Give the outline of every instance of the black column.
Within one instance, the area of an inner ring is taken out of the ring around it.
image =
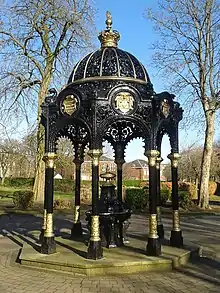
[[[171,164],[172,184],[172,203],[173,223],[173,227],[171,233],[170,242],[171,246],[180,247],[184,246],[183,245],[183,241],[182,232],[180,229],[179,209],[179,205],[178,188],[178,161],[180,157],[181,156],[177,153],[172,153],[167,157],[171,160]]]
[[[83,162],[83,161],[78,158],[76,158],[74,159],[75,167],[75,198],[74,213],[73,226],[71,230],[71,238],[77,238],[81,236],[82,236],[82,227],[80,219],[80,197],[81,179],[81,166]]]
[[[157,176],[156,174],[157,180],[157,192],[156,196],[157,204],[156,202],[157,208],[156,206],[157,218],[157,232],[160,239],[163,239],[164,237],[164,228],[162,223],[161,212],[161,198],[160,181],[160,165],[162,161],[162,158],[160,157],[159,156],[156,160],[156,170]]]
[[[161,245],[157,232],[157,215],[156,208],[157,200],[156,202],[157,184],[157,178],[156,163],[156,159],[159,154],[160,153],[156,150],[151,150],[146,152],[147,158],[148,156],[149,170],[149,231],[147,247],[146,249],[147,255],[155,256],[159,256],[161,253]]]
[[[58,156],[54,153],[46,153],[44,156],[44,160],[46,164],[45,174],[45,178],[46,206],[46,231],[45,229],[43,240],[42,239],[41,253],[46,254],[51,254],[56,252],[56,245],[54,237],[53,228],[53,205],[54,175],[54,164],[55,158]]]
[[[46,182],[48,182],[48,173],[46,168],[45,170],[45,178],[44,195],[44,207],[43,220],[43,224],[41,230],[41,232],[39,238],[39,243],[42,243],[44,236],[44,234],[46,229],[46,225],[47,211],[47,198],[48,194],[47,190],[47,186]]]
[[[102,150],[98,149],[93,149],[88,152],[92,159],[92,205],[91,226],[91,233],[88,248],[87,258],[96,260],[97,259],[101,259],[103,256],[102,248],[101,244],[100,231],[99,218],[98,209],[99,187],[99,159],[102,154]]]
[[[124,157],[124,153],[125,147],[121,142],[120,144],[116,144],[115,148],[114,146],[115,152],[115,162],[117,166],[117,196],[118,200],[122,203],[123,199],[123,182],[122,171],[123,165],[125,162]],[[120,245],[122,245],[127,242],[128,242],[125,238],[125,233],[126,229],[129,224],[129,222],[127,221],[123,221],[125,222],[119,224],[119,233]]]

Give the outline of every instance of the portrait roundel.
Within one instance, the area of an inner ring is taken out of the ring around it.
[[[113,102],[113,106],[116,111],[123,114],[127,114],[133,112],[135,107],[135,101],[134,97],[130,92],[126,91],[121,91],[114,95]]]

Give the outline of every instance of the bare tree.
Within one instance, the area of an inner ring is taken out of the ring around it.
[[[0,32],[1,40],[0,45],[1,57],[0,61],[1,99],[2,113],[12,113],[13,118],[25,113],[29,119],[33,115],[33,107],[37,108],[38,117],[37,120],[38,126],[37,139],[38,143],[36,165],[37,163],[34,189],[35,199],[39,201],[43,199],[44,177],[44,164],[42,160],[44,152],[44,132],[40,123],[41,105],[46,95],[51,84],[54,80],[59,81],[59,87],[63,82],[63,78],[67,70],[71,60],[71,65],[77,55],[90,46],[91,34],[91,30],[93,27],[93,9],[89,0],[25,0],[17,1],[5,1],[6,4],[1,6],[0,11]]]
[[[10,168],[13,168],[13,164],[15,163],[16,158],[19,153],[19,146],[17,141],[16,140],[12,140],[6,139],[2,141],[0,141],[0,166],[1,180],[1,184],[3,185],[8,172],[9,172]]]
[[[219,0],[163,0],[158,1],[160,14],[149,11],[149,18],[154,22],[155,26],[161,37],[159,41],[154,47],[155,50],[154,61],[157,65],[171,79],[178,95],[184,93],[185,102],[188,103],[190,109],[193,108],[200,111],[205,119],[205,137],[201,168],[199,199],[199,203],[202,208],[209,208],[209,202],[208,184],[209,180],[211,160],[213,147],[214,129],[216,112],[219,108],[220,104],[219,84],[220,74],[219,70],[220,64],[220,40],[219,36],[220,32],[220,24],[219,20],[220,12],[220,5]],[[194,116],[191,122],[201,124],[201,116]]]

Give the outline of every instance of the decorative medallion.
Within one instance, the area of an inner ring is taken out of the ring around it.
[[[164,99],[161,103],[161,111],[163,114],[166,119],[169,115],[170,111],[170,107],[168,101],[169,100]]]
[[[121,92],[117,94],[114,100],[115,102],[115,109],[119,111],[124,114],[125,114],[133,110],[134,108],[134,101],[135,103],[134,97],[130,94],[132,93],[126,92]]]
[[[73,95],[68,95],[68,97],[67,95],[63,101],[63,109],[62,109],[64,114],[66,114],[70,116],[74,113],[76,112],[78,105],[78,99]]]

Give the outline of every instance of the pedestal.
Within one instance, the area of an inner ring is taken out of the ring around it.
[[[164,229],[163,224],[159,224],[161,225],[157,225],[157,233],[160,239],[164,239]]]
[[[103,252],[101,242],[101,240],[97,241],[90,240],[89,243],[88,249],[87,256],[88,259],[92,259],[95,260],[103,258]]]
[[[183,247],[183,242],[182,231],[173,231],[172,229],[171,234],[170,241],[170,245],[178,248]]]
[[[161,244],[159,238],[152,238],[148,237],[148,241],[146,251],[147,251],[147,255],[152,256],[157,256],[161,255]]]
[[[42,242],[41,251],[42,254],[51,254],[56,253],[56,243],[54,237],[54,236],[52,237],[44,237]]]
[[[83,233],[82,229],[82,225],[81,222],[76,222],[78,223],[73,223],[73,226],[71,230],[71,238],[74,239],[81,237],[82,237]]]

